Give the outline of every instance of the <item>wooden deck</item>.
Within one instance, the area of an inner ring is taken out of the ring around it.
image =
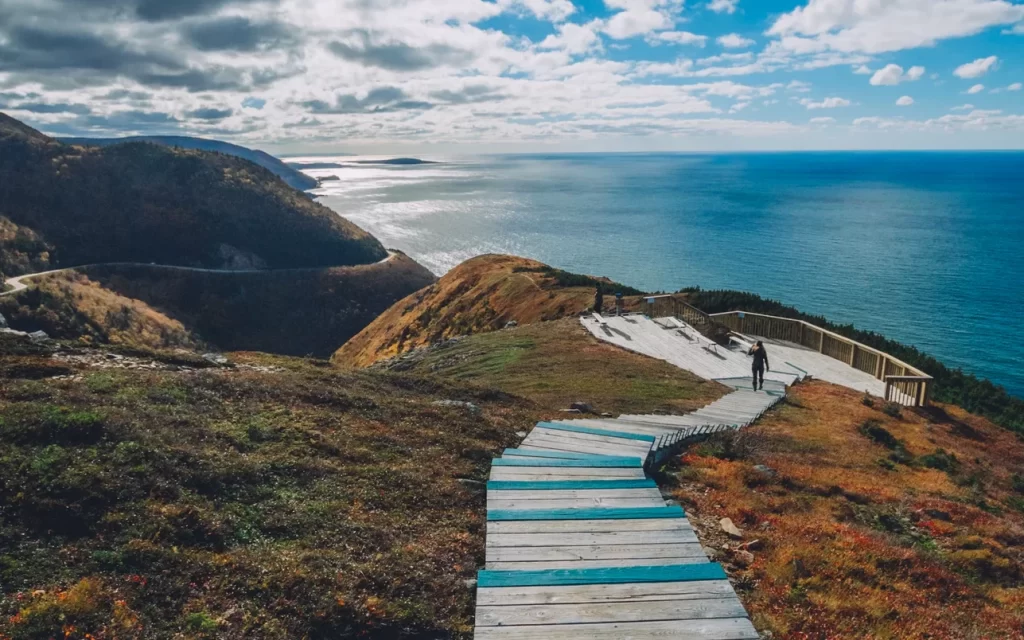
[[[782,394],[739,390],[688,416],[634,415],[611,420],[582,419],[539,423],[517,448],[506,449],[493,463],[487,489],[486,568],[479,572],[475,637],[480,640],[687,639],[722,640],[756,640],[758,635],[720,565],[709,562],[682,508],[666,504],[654,482],[645,476],[644,467],[688,438],[748,425],[780,399]]]
[[[713,353],[704,347],[708,340],[698,341],[696,331],[674,318],[661,318],[651,319],[641,315],[606,317],[601,323],[590,317],[581,318],[581,323],[596,337],[624,348],[666,361],[704,378],[733,380],[746,379],[746,388],[750,389],[751,361],[743,349],[719,347]],[[885,396],[885,383],[871,375],[821,353],[793,343],[750,336],[764,341],[772,369],[765,373],[765,380],[788,385],[808,376],[881,397]]]

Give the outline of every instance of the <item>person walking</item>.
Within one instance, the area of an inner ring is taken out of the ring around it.
[[[764,375],[765,370],[770,368],[766,351],[762,341],[758,341],[748,350],[748,355],[753,356],[752,366],[753,386],[753,390],[763,389]],[[760,388],[759,385],[759,378],[760,380]]]

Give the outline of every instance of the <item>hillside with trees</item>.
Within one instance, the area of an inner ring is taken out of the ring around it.
[[[120,138],[61,138],[60,141],[66,144],[80,146],[106,146],[136,142],[146,142],[185,149],[194,149],[215,152],[242,158],[268,169],[292,187],[299,190],[308,190],[316,187],[318,183],[316,179],[308,176],[271,155],[259,150],[251,149],[217,140],[185,136],[131,136]]]
[[[111,262],[138,262],[214,268],[281,268],[345,266],[372,263],[387,257],[385,249],[371,235],[294,189],[266,169],[238,157],[136,141],[104,147],[66,145],[0,113],[0,216],[31,235],[34,242],[49,246],[48,261],[51,267]],[[31,268],[17,246],[3,242],[0,271],[16,276]]]

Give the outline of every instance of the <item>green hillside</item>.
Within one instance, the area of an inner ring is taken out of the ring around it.
[[[140,262],[216,268],[229,267],[287,268],[355,265],[380,261],[387,254],[376,238],[290,187],[269,171],[243,159],[223,154],[138,142],[101,147],[69,146],[52,139],[0,113],[0,215],[37,235],[36,240],[50,247],[49,265],[62,266],[107,262]],[[0,269],[9,275],[23,272],[25,259],[13,261],[2,257],[13,252],[7,244],[0,246]]]

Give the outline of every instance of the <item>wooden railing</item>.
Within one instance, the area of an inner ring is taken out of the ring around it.
[[[709,314],[671,295],[646,296],[641,305],[641,312],[650,317],[675,317],[689,324],[698,330],[710,328],[715,323]]]
[[[928,404],[934,379],[922,371],[881,351],[804,321],[781,317],[740,311],[732,311],[723,313],[707,314],[709,318],[739,333],[792,342],[818,351],[886,382],[885,399],[909,406],[923,406]]]

